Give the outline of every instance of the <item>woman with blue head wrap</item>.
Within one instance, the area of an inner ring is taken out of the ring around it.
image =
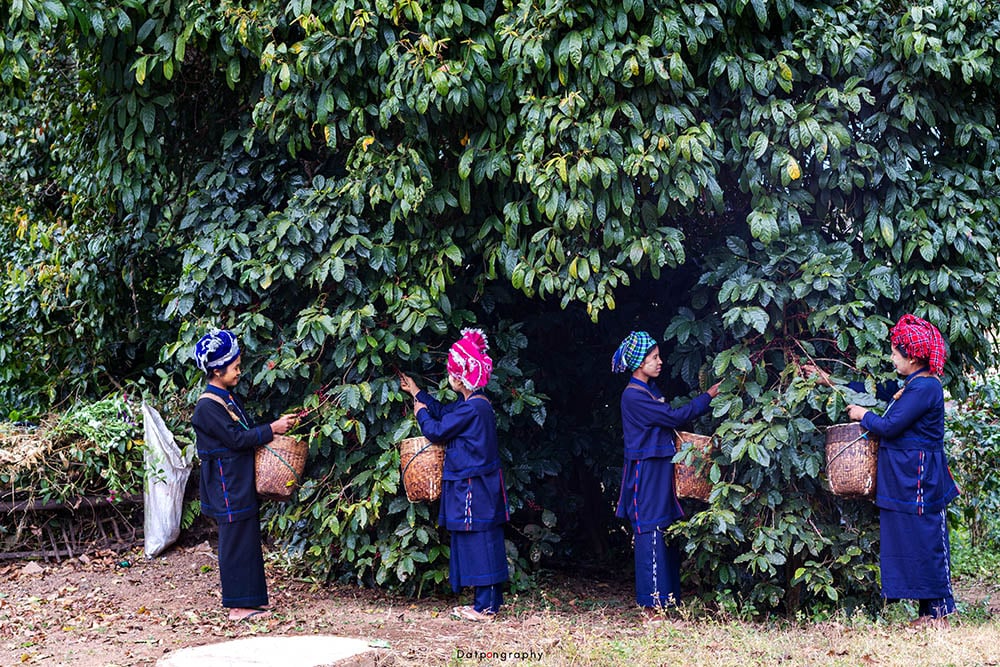
[[[236,338],[232,332],[213,328],[196,343],[195,350],[195,358],[198,368],[210,375],[212,370],[226,367],[242,353]]]
[[[624,460],[622,484],[616,516],[630,520],[634,536],[636,598],[647,619],[654,621],[665,608],[678,605],[680,600],[680,554],[677,545],[667,542],[664,531],[673,522],[683,517],[683,512],[675,494],[673,457],[676,452],[674,429],[708,412],[711,400],[718,394],[718,383],[682,407],[672,409],[652,380],[660,375],[662,363],[656,341],[645,331],[633,331],[623,341],[612,357],[612,371],[632,374],[620,400],[624,440]]]
[[[232,392],[241,377],[241,351],[235,335],[229,331],[211,329],[195,345],[194,355],[198,368],[206,373],[207,385],[197,403],[192,417],[200,466],[200,496],[202,513],[214,517],[218,524],[218,552],[223,607],[228,608],[230,620],[263,619],[271,614],[264,607],[268,602],[261,541],[259,510],[255,484],[254,454],[256,449],[272,441],[275,435],[284,434],[295,425],[295,417],[288,414],[269,424],[256,426]]]

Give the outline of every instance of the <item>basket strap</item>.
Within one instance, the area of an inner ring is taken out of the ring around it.
[[[217,395],[209,392],[204,392],[197,399],[196,403],[204,399],[209,399],[223,406],[229,414],[231,418],[235,421],[242,423],[241,419],[223,399]]]
[[[286,461],[277,451],[273,449],[267,444],[262,446],[290,470],[291,471],[297,483],[301,484],[301,479],[300,475],[296,472],[295,468]]]
[[[401,474],[401,478],[404,477],[410,466],[416,460],[418,456],[431,446],[433,443],[429,442],[422,447],[416,452],[414,454],[404,467]]]
[[[643,392],[650,396],[654,400],[661,403],[665,403],[666,402],[664,397],[660,397],[658,398],[652,394],[652,392],[645,388],[640,387],[633,384],[628,384],[625,389],[632,389]]]
[[[859,436],[847,443],[828,461],[828,465],[834,461],[842,454],[852,445],[856,443],[860,440],[868,437],[868,432],[864,430]]]

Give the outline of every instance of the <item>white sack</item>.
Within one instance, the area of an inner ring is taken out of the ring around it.
[[[145,478],[144,493],[144,552],[147,557],[152,558],[159,554],[175,541],[179,536],[185,488],[192,468],[193,447],[185,454],[177,445],[173,436],[156,410],[143,402],[142,406],[145,444],[144,453]]]

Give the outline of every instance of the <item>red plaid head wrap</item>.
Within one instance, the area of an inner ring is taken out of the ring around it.
[[[938,329],[930,323],[911,314],[906,314],[900,318],[899,322],[891,329],[891,343],[898,348],[903,355],[912,359],[928,360],[930,372],[935,375],[941,375],[947,354],[944,340]]]
[[[486,386],[492,373],[493,363],[487,352],[488,348],[488,341],[484,333],[478,329],[463,329],[461,338],[450,347],[447,362],[447,369],[449,374],[459,377],[465,386],[473,390]]]

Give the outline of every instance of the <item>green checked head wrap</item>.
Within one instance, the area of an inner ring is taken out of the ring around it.
[[[657,343],[646,331],[632,331],[624,340],[613,355],[612,364],[612,372],[621,373],[634,371],[639,368],[648,353]]]

